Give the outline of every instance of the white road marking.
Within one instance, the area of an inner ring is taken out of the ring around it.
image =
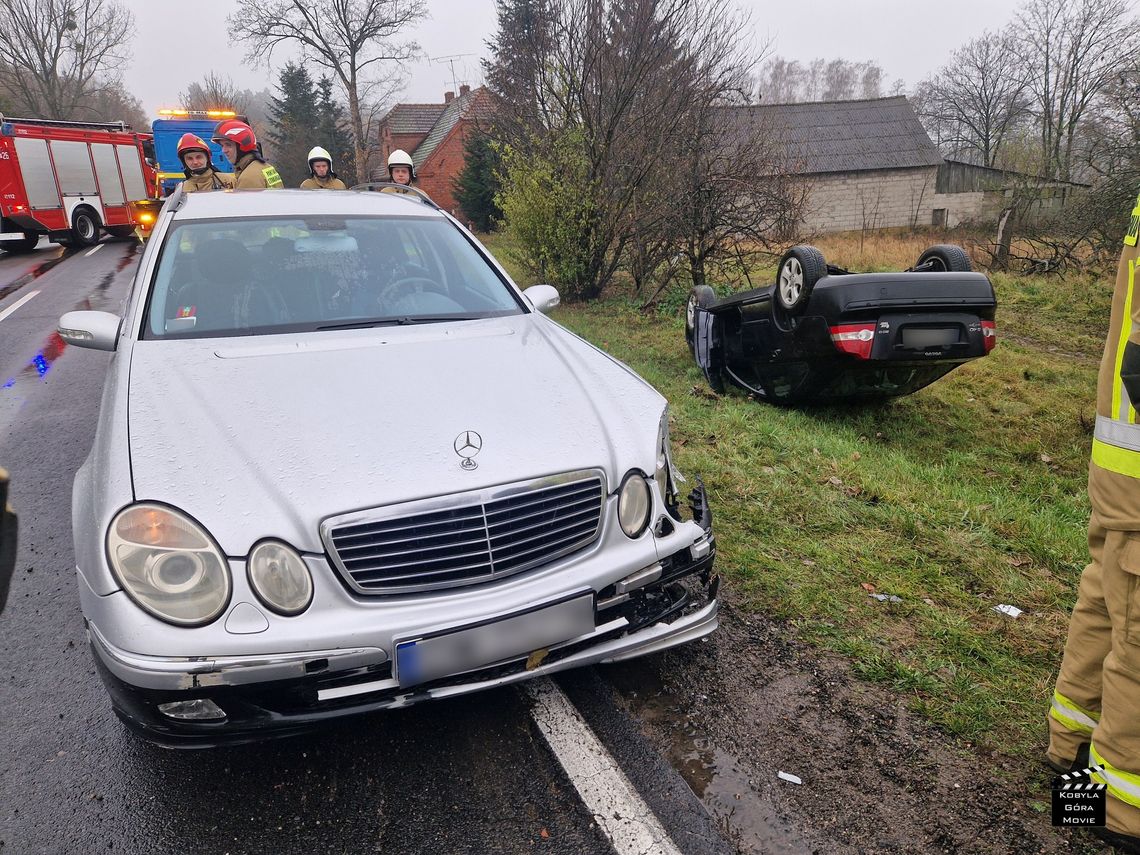
[[[88,257],[92,255],[96,252],[103,248],[104,244],[100,243],[85,253],[84,252],[84,257]]]
[[[608,752],[560,689],[548,677],[526,682],[524,687],[532,701],[531,714],[548,744],[587,807],[619,855],[681,855],[680,851]]]
[[[29,292],[29,293],[0,313],[0,321],[4,320],[22,306],[40,293],[39,290]]]

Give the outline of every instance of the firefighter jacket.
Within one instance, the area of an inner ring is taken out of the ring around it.
[[[313,190],[319,189],[336,190],[348,190],[347,185],[332,173],[323,178],[314,176],[307,179],[300,185],[300,189]]]
[[[209,168],[199,175],[189,175],[182,183],[183,192],[195,192],[230,189],[234,187],[234,176],[229,173],[221,173]]]
[[[280,189],[284,186],[277,169],[251,152],[240,157],[235,167],[235,189]]]
[[[1098,375],[1096,416],[1089,474],[1089,495],[1093,511],[1105,528],[1113,530],[1140,531],[1140,426],[1137,422],[1137,406],[1140,402],[1140,300],[1135,293],[1140,255],[1137,238],[1140,227],[1140,200],[1138,198],[1119,263],[1111,310],[1109,332]]]

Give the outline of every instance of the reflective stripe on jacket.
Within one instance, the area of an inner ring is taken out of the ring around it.
[[[1121,376],[1126,347],[1140,345],[1140,300],[1134,297],[1140,252],[1130,227],[1119,262],[1111,310],[1109,330],[1098,374],[1096,415],[1089,474],[1089,495],[1094,512],[1107,529],[1140,531],[1140,427],[1137,423],[1137,411]],[[1140,207],[1139,198],[1134,213],[1134,222]]]

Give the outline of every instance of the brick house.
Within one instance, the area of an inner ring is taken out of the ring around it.
[[[490,95],[484,86],[474,89],[462,84],[457,97],[453,92],[446,92],[442,104],[397,104],[381,119],[379,129],[382,163],[386,164],[389,154],[396,149],[403,149],[411,154],[416,171],[418,186],[442,208],[456,215],[461,215],[453,195],[452,184],[464,167],[464,144],[469,133],[488,118],[490,111]],[[373,178],[386,179],[386,167],[380,166],[378,175],[374,173]]]

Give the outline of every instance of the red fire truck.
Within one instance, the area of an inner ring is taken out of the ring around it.
[[[43,234],[55,242],[79,246],[91,246],[100,239],[102,230],[119,237],[131,236],[140,222],[130,204],[156,196],[155,174],[145,154],[151,135],[136,133],[123,123],[86,123],[0,117],[0,248],[10,252],[30,252]]]

